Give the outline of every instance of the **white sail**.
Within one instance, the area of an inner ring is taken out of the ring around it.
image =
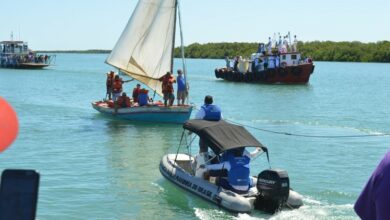
[[[173,55],[176,13],[176,0],[140,0],[137,5],[122,34],[106,61],[109,64],[119,69],[123,72],[146,85],[162,96],[161,84],[158,80],[161,76],[165,75],[167,71],[171,71],[172,65]]]

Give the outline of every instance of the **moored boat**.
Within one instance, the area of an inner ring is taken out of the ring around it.
[[[112,51],[106,61],[106,63],[118,69],[118,72],[131,77],[153,90],[154,94],[163,96],[162,89],[162,79],[168,72],[173,73],[173,53],[175,45],[176,17],[177,19],[178,4],[177,0],[140,0],[137,5],[128,23]],[[131,107],[116,109],[108,106],[109,101],[98,101],[92,103],[93,108],[106,115],[114,116],[118,118],[137,121],[176,123],[182,123],[189,119],[193,108],[188,102],[188,88],[186,85],[186,95],[187,93],[186,105],[178,105],[166,106],[159,104],[153,103],[143,106],[132,105]],[[187,80],[182,33],[180,32],[182,55],[184,79]]]
[[[290,183],[288,175],[286,171],[279,169],[268,169],[251,178],[253,182],[248,190],[244,192],[238,192],[226,188],[220,184],[222,178],[227,178],[222,174],[206,177],[203,175],[199,175],[200,161],[196,159],[199,155],[194,158],[191,154],[191,148],[192,138],[183,138],[187,133],[185,130],[196,133],[210,148],[215,155],[207,161],[221,161],[224,153],[230,150],[245,147],[253,147],[260,148],[267,156],[268,161],[268,149],[255,139],[245,128],[222,121],[190,120],[183,125],[183,131],[180,146],[185,145],[189,150],[189,154],[180,153],[164,155],[160,163],[160,171],[163,176],[178,186],[218,206],[233,212],[244,213],[248,213],[257,210],[273,213],[284,208],[298,208],[303,205],[302,196],[290,188]],[[190,143],[183,143],[182,140],[191,140]]]
[[[4,41],[0,42],[0,68],[9,68],[32,69],[39,69],[47,67],[51,64],[53,56],[38,54],[30,50],[28,46],[27,42],[19,41],[14,41],[11,36],[11,41]]]

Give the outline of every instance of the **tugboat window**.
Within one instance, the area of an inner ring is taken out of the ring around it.
[[[286,60],[286,55],[283,55],[282,58],[282,60]]]
[[[297,59],[297,55],[291,55],[291,59],[296,60]]]

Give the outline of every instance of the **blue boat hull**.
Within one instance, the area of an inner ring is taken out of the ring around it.
[[[110,108],[100,102],[93,102],[92,105],[94,109],[107,116],[114,117],[118,119],[128,120],[133,121],[150,122],[167,123],[177,123],[182,124],[190,118],[193,106],[174,106],[170,107],[160,106],[148,106],[124,108],[119,108],[116,114],[113,108]]]

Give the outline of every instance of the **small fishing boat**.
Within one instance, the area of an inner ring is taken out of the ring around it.
[[[178,13],[180,27],[181,28],[180,13],[177,0],[140,0],[137,5],[128,23],[108,58],[106,59],[106,63],[118,69],[118,72],[129,76],[145,85],[153,90],[155,95],[163,96],[161,79],[169,70],[173,74],[173,55],[175,44],[176,18]],[[174,123],[183,123],[188,120],[192,112],[193,106],[188,104],[189,100],[187,94],[186,105],[165,106],[157,103],[151,103],[145,106],[132,105],[131,107],[119,108],[117,114],[107,101],[96,101],[92,103],[93,108],[104,114],[124,119],[136,121],[161,122]],[[185,60],[184,56],[183,37],[182,32],[180,28],[181,50],[183,67],[184,79],[187,80]],[[186,92],[188,93],[188,86]]]
[[[303,197],[299,194],[291,189],[288,175],[286,171],[279,169],[267,169],[252,178],[253,183],[248,191],[244,193],[239,193],[224,188],[218,184],[220,178],[226,178],[219,174],[221,176],[211,176],[207,178],[198,174],[201,167],[197,159],[199,155],[194,158],[191,154],[191,144],[194,139],[187,137],[189,131],[199,136],[202,140],[212,151],[214,156],[207,161],[221,161],[224,153],[230,150],[245,147],[255,147],[262,150],[266,155],[269,163],[268,149],[255,139],[244,127],[232,124],[224,121],[189,120],[183,126],[183,131],[179,148],[176,154],[168,154],[163,157],[159,166],[161,174],[170,181],[182,188],[218,206],[233,212],[244,213],[248,213],[254,210],[261,210],[269,213],[273,213],[284,208],[298,208],[303,205]],[[188,153],[178,153],[181,145],[187,146]]]
[[[14,41],[11,33],[11,41],[0,41],[0,68],[8,68],[31,69],[41,69],[50,65],[52,61],[53,55],[49,56],[49,55],[38,54],[30,50],[28,46],[27,42],[21,41]]]

